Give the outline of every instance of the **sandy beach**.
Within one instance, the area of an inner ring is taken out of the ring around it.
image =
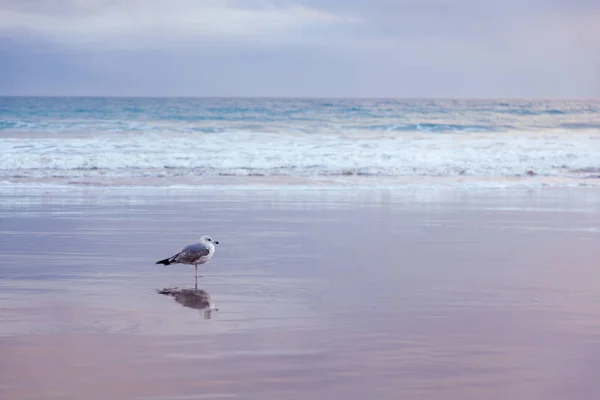
[[[7,187],[0,190],[0,397],[4,399],[303,399],[307,398],[460,400],[481,399],[592,399],[600,396],[597,374],[600,364],[600,246],[600,192],[594,188],[467,190],[453,189],[377,190],[363,189],[242,189],[215,186],[211,189],[124,188],[18,189]],[[199,287],[209,293],[218,311],[207,312],[183,306],[170,297],[155,293],[165,287],[193,288],[194,267],[154,265],[155,261],[170,255],[207,233],[220,241],[215,257],[200,269]]]

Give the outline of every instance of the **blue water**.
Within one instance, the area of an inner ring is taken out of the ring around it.
[[[5,98],[0,98],[0,180],[10,184],[34,181],[50,182],[119,184],[118,180],[129,179],[129,184],[169,184],[173,177],[191,184],[192,178],[226,176],[299,177],[303,178],[363,176],[397,178],[404,182],[413,178],[449,178],[443,184],[455,184],[457,176],[472,183],[495,182],[511,183],[511,178],[528,177],[527,184],[590,184],[600,167],[600,100],[470,100],[330,99],[127,98]]]
[[[344,132],[359,129],[369,130],[428,131],[440,132],[534,130],[559,128],[563,125],[571,129],[600,129],[600,101],[565,100],[553,101],[502,101],[355,99],[326,100],[320,99],[240,99],[214,98],[58,98],[0,97],[0,131],[48,130],[54,132],[62,130],[122,131],[127,130],[138,131],[172,129],[178,131],[225,131],[242,127],[252,131],[271,130],[282,125],[294,127],[308,133],[319,133],[319,130]]]

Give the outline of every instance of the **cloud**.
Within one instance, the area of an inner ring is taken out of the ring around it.
[[[600,96],[600,51],[600,1],[587,0],[244,0],[0,0],[0,58],[4,63],[0,81],[0,93],[157,95],[300,96],[505,97]]]
[[[114,1],[98,0],[80,0],[52,1],[45,2],[12,2],[0,7],[0,30],[7,32],[19,32],[42,37],[55,42],[75,44],[100,44],[113,47],[172,45],[180,41],[216,40],[257,41],[274,42],[310,34],[331,26],[355,22],[357,18],[349,18],[301,4],[291,3],[255,2],[254,7],[242,6],[237,2],[212,0],[118,0]]]

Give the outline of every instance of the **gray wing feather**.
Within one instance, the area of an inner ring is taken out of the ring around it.
[[[186,246],[181,252],[180,252],[172,257],[169,261],[172,263],[186,263],[190,264],[195,262],[200,258],[209,254],[209,249],[201,244],[197,243]]]

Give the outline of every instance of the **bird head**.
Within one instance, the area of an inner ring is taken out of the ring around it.
[[[219,242],[215,240],[211,237],[207,235],[205,235],[200,238],[201,243],[202,242],[205,242],[215,244],[219,244]]]

